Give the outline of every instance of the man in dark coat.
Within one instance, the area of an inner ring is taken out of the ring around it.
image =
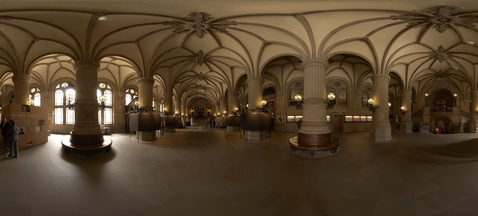
[[[10,150],[10,141],[8,140],[7,133],[10,127],[10,125],[6,119],[6,118],[3,117],[1,120],[0,125],[0,132],[2,136],[3,144],[3,145],[5,149],[5,156],[8,157]]]

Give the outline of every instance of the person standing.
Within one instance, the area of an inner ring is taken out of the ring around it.
[[[19,156],[18,145],[18,139],[19,129],[16,125],[14,120],[9,120],[10,127],[8,131],[7,129],[7,138],[10,142],[10,155],[8,155],[12,158],[16,158]]]
[[[1,117],[0,128],[0,132],[2,136],[2,139],[5,150],[5,155],[7,158],[10,152],[10,142],[7,137],[7,131],[9,130],[10,126],[8,122],[4,116],[2,119]]]

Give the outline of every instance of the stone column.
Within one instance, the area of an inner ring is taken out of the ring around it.
[[[149,112],[153,110],[152,104],[153,100],[153,88],[154,80],[153,78],[145,77],[141,77],[143,78],[139,78],[137,82],[138,86],[138,92],[139,108],[144,111]],[[156,135],[155,131],[140,131],[137,135],[141,140],[146,141],[151,141],[156,139]]]
[[[164,106],[163,110],[166,110],[163,112],[167,113],[171,113],[173,112],[172,107],[173,101],[172,97],[172,93],[166,92],[164,92],[163,95],[163,100]]]
[[[125,118],[125,111],[126,113],[125,106],[125,92],[121,90],[117,90],[114,95],[116,95],[115,100],[114,98],[113,102],[114,119],[115,119],[114,125],[112,125],[111,131],[114,132],[121,132],[125,131],[125,123],[126,125]]]
[[[97,71],[99,67],[99,63],[96,61],[91,61],[86,60],[75,62],[76,80],[77,81],[76,88],[75,115],[75,123],[72,130],[69,142],[62,141],[63,146],[66,148],[65,151],[93,152],[104,149],[107,150],[111,149],[111,140],[105,140],[103,137],[98,120],[98,107],[99,105],[97,99]]]
[[[389,120],[388,95],[388,89],[390,77],[389,75],[380,74],[376,74],[372,76],[373,88],[373,92],[374,106],[378,106],[373,114],[373,118],[371,130],[370,135],[372,140],[376,142],[385,142],[391,140],[391,128]]]
[[[420,129],[422,133],[429,133],[431,129],[431,124],[430,120],[431,112],[430,113],[431,109],[429,106],[425,106],[424,108],[423,106],[423,125],[424,127]],[[425,130],[425,131],[423,130],[424,128]]]
[[[260,108],[262,108],[262,106],[261,102],[263,98],[262,96],[263,78],[261,77],[251,77],[247,79],[248,89],[248,106],[249,104],[248,110],[252,110]]]
[[[184,100],[181,100],[181,113],[180,111],[182,125],[184,126],[188,126],[186,124],[187,121],[186,116],[188,116],[188,114],[186,104]]]
[[[154,79],[145,77],[138,79],[137,83],[138,85],[138,90],[139,108],[146,111],[151,111],[153,110],[152,106],[153,96],[153,89]]]
[[[404,107],[406,111],[404,113],[400,108],[401,116],[401,121],[400,126],[401,132],[408,133],[412,133],[412,116],[411,101],[412,91],[410,90],[405,90],[402,92],[402,96],[401,107]]]
[[[179,99],[176,95],[173,100],[174,100],[174,112],[172,112],[174,115],[182,113],[181,112],[180,107],[181,109],[180,102],[180,97]]]
[[[303,120],[299,134],[325,134],[330,133],[330,129],[326,119],[326,86],[325,79],[327,62],[317,59],[310,59],[303,62],[302,64],[304,71],[304,87]],[[300,136],[299,141],[300,143]]]
[[[478,110],[478,90],[477,92],[476,90],[471,92],[471,96],[470,113],[470,120],[469,129],[471,133],[476,133],[477,131],[476,126],[477,128],[477,124],[478,116],[477,117]]]
[[[261,113],[262,106],[261,102],[263,99],[262,90],[263,86],[263,82],[264,82],[262,77],[249,77],[246,82],[247,82],[248,104],[247,111],[248,119],[257,118],[261,118],[261,115],[266,115]],[[268,130],[258,130],[254,131],[246,129],[244,138],[249,141],[260,141],[264,138],[269,138],[269,134],[270,134]]]
[[[228,95],[228,113],[230,114],[234,112],[235,112],[235,108],[238,108],[238,97],[237,93],[231,93],[231,91]]]
[[[285,126],[286,120],[286,109],[287,105],[286,104],[288,103],[286,93],[285,91],[278,91],[276,92],[275,105],[275,117],[274,121],[275,125],[274,127],[276,131],[284,131],[286,130]]]
[[[238,111],[238,97],[237,93],[229,92],[228,97],[228,117],[226,117],[226,122],[225,122],[227,127],[226,130],[228,132],[235,132],[240,131],[240,129],[239,125],[235,125],[232,123],[241,121],[239,119],[240,117],[235,115],[234,112]]]
[[[227,106],[225,98],[225,96],[221,96],[219,101],[220,107],[220,111],[219,111],[221,115],[226,114],[224,113],[225,111],[227,115]]]
[[[29,101],[30,95],[29,90],[30,76],[25,74],[14,74],[12,78],[14,85],[14,98],[13,102],[19,104],[29,105]]]
[[[340,140],[337,138],[333,138],[328,124],[326,120],[326,73],[327,61],[320,59],[307,59],[302,62],[302,66],[304,71],[304,87],[303,110],[303,117],[301,127],[297,137],[292,138],[289,140],[291,151],[299,156],[315,158],[329,156],[335,154],[339,149]]]
[[[225,127],[225,114],[227,114],[227,106],[225,96],[221,96],[219,101],[220,107],[219,113],[220,113],[218,121],[219,121],[219,126],[221,127]]]
[[[451,122],[451,126],[448,129],[447,133],[451,133],[450,132],[454,133],[459,132],[459,133],[463,133],[463,124],[462,126],[461,121],[460,110],[461,110],[459,105],[461,104],[459,100],[458,96],[454,96],[454,105],[452,108]]]

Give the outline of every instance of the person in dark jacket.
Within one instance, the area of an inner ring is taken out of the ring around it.
[[[5,156],[8,157],[8,155],[10,152],[10,142],[7,138],[7,131],[9,130],[10,126],[7,120],[3,117],[1,120],[0,125],[0,132],[2,136],[3,145],[5,150]]]
[[[10,144],[10,154],[6,157],[10,156],[12,158],[16,158],[19,156],[18,145],[18,139],[19,129],[16,125],[14,120],[9,120],[10,127],[7,131],[7,139],[9,140]]]

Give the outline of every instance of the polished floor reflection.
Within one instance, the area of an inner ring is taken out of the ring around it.
[[[241,140],[239,133],[227,133],[218,129],[204,129],[199,132],[189,130],[166,134],[153,142],[140,142],[126,134],[115,134],[111,136],[113,140],[113,152],[100,157],[82,158],[62,154],[60,140],[65,136],[51,135],[48,143],[21,151],[18,159],[0,159],[0,215],[78,215],[82,216],[155,215],[167,216],[190,215],[222,216],[227,215],[289,216],[382,215],[476,215],[478,207],[478,136],[474,134],[435,135],[431,134],[394,134],[394,139],[389,143],[378,145],[370,143],[367,133],[352,133],[340,135],[342,140],[342,151],[332,157],[317,159],[299,158],[288,151],[288,139],[296,134],[288,133],[273,133],[271,139],[260,142],[249,142]]]

